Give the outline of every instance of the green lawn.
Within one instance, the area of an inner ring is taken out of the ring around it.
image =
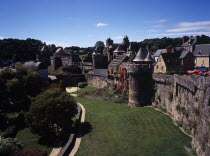
[[[149,107],[141,108],[134,108],[136,109],[129,108],[124,104],[114,104],[110,103],[91,100],[80,98],[76,98],[77,101],[83,104],[86,110],[86,122],[90,122],[93,128],[92,132],[89,133],[83,136],[81,144],[76,156],[186,156],[190,155],[185,149],[185,145],[191,143],[191,138],[182,133],[181,130],[174,125],[170,117],[154,109]]]
[[[40,137],[31,133],[29,128],[24,128],[26,129],[21,130],[17,133],[16,138],[21,141],[21,142],[24,146],[24,149],[39,148],[40,148],[47,151],[48,155],[51,153],[52,149],[52,147],[49,147],[38,144],[38,141]]]
[[[91,92],[96,90],[100,88],[93,87],[91,86],[87,86],[84,88],[82,88],[75,92],[72,93],[75,94],[78,92],[78,94],[80,94],[86,92]]]

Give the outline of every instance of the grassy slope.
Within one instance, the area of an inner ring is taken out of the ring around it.
[[[31,133],[29,128],[26,128],[18,132],[18,135],[17,133],[16,138],[18,138],[24,146],[24,149],[39,148],[40,148],[47,151],[47,152],[49,155],[52,150],[52,147],[49,147],[38,144],[38,141],[40,137]]]
[[[78,95],[79,94],[86,92],[89,92],[97,90],[98,88],[90,86],[86,86],[85,88],[82,88],[75,92],[73,92],[73,94],[77,94],[78,91]]]
[[[188,155],[188,154],[184,147],[187,143],[191,142],[191,138],[190,138],[184,134],[175,126],[170,118],[164,114],[153,109],[148,107],[144,108],[139,108],[133,109],[129,108],[125,105],[119,104],[114,104],[105,102],[101,102],[79,98],[76,98],[77,101],[83,104],[86,110],[86,122],[90,122],[93,128],[91,133],[85,135],[82,139],[81,145],[78,152],[75,156],[143,156],[184,156]]]

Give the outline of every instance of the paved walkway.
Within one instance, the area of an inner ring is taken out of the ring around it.
[[[81,137],[80,137],[76,138],[76,139],[74,147],[69,155],[70,156],[74,156],[78,150],[81,142]],[[85,123],[85,112],[86,114],[85,109],[82,104],[78,103],[80,106],[82,110],[81,121],[81,125],[84,121]]]
[[[81,88],[77,87],[67,87],[66,90],[69,94],[70,92],[70,95],[77,97],[77,94],[72,94],[72,93],[77,91]]]
[[[67,87],[66,90],[68,93],[72,93],[75,92],[81,88],[78,87]]]

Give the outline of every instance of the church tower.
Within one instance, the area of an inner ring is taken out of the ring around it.
[[[137,107],[141,107],[152,104],[151,103],[152,91],[152,78],[153,64],[152,66],[153,60],[148,50],[149,49],[142,49],[141,47],[137,54],[132,63],[129,64],[128,72],[129,74],[129,101],[128,106],[133,108]]]

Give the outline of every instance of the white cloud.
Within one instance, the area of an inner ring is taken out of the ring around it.
[[[161,25],[153,25],[152,27],[158,28],[163,27],[165,26]]]
[[[191,35],[201,35],[205,34],[206,35],[210,35],[210,31],[208,32],[204,31],[202,32],[191,32],[177,33],[168,33],[154,34],[146,35],[149,36],[176,36]]]
[[[169,21],[165,19],[162,19],[157,22],[162,23]]]
[[[180,27],[196,27],[199,26],[197,27],[206,26],[210,26],[210,21],[201,21],[197,22],[182,22],[177,25]]]
[[[148,32],[159,32],[159,30],[151,29],[151,30],[146,31]]]
[[[117,36],[115,37],[112,38],[116,40],[119,39],[123,39],[125,37],[123,36]]]
[[[210,29],[210,21],[202,21],[198,22],[184,22],[178,23],[176,28],[172,29],[165,30],[165,32],[186,32],[191,31],[189,32],[194,31],[209,31]]]
[[[64,47],[68,47],[72,45],[68,42],[64,42],[52,41],[45,41],[47,45],[48,44],[55,44],[57,47],[60,46],[64,48]]]
[[[159,19],[161,20],[155,20],[149,21],[145,21],[145,23],[164,23],[168,21],[169,20],[163,19]]]
[[[182,32],[193,31],[206,30],[210,30],[210,27],[209,27],[203,26],[205,27],[185,27],[173,29],[169,29],[165,31],[167,32]]]
[[[110,25],[108,24],[102,23],[98,23],[97,22],[96,27],[102,27]]]

